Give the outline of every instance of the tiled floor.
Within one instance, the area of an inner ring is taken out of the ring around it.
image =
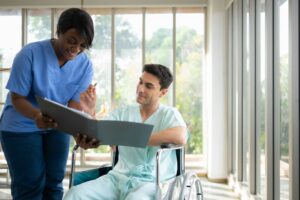
[[[219,183],[215,183],[209,182],[206,178],[200,177],[203,189],[204,196],[204,200],[238,200],[240,199],[238,194],[234,193],[233,189],[231,188],[226,184]]]
[[[11,200],[12,198],[10,194],[10,190],[8,185],[6,185],[5,180],[2,178],[0,178],[0,200]],[[65,181],[64,179],[64,185],[65,191],[66,191],[68,187],[69,181],[67,178]]]
[[[0,199],[3,200],[10,200],[11,198],[10,194],[10,190],[8,189],[0,189]]]
[[[201,177],[201,181],[204,193],[204,200],[236,200],[240,199],[237,193],[236,195],[231,188],[228,185],[219,183],[214,183],[210,182],[205,178]],[[8,188],[2,188],[1,187],[3,187],[3,183],[5,180],[4,181],[2,177],[2,181],[0,178],[0,196],[0,200],[11,200],[10,191]],[[68,187],[68,181],[67,178],[64,182],[64,185],[66,191]]]

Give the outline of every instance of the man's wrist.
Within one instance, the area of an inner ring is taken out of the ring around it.
[[[91,112],[91,115],[94,116],[96,115],[96,112],[94,108]]]
[[[96,115],[96,111],[94,110],[86,110],[88,111],[84,111],[93,117],[97,116]]]

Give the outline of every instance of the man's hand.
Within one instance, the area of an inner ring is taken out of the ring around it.
[[[77,144],[82,148],[86,150],[87,149],[92,148],[96,148],[100,146],[101,142],[93,138],[90,138],[85,135],[81,134],[77,134],[74,138]]]
[[[80,105],[82,110],[93,115],[95,114],[96,101],[97,99],[95,86],[94,85],[90,85],[88,89],[84,92],[80,94]]]

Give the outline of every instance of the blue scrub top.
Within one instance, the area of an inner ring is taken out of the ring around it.
[[[37,108],[37,103],[35,99],[35,95],[48,98],[65,105],[71,100],[79,102],[80,94],[87,89],[92,80],[93,74],[93,69],[91,61],[84,52],[81,53],[73,59],[65,63],[63,67],[60,67],[58,60],[50,40],[45,40],[28,44],[22,48],[20,52],[16,56],[13,62],[12,69],[6,88],[10,91],[7,96],[0,123],[0,130],[4,131],[19,132],[28,132],[41,131],[36,126],[34,121],[25,117],[14,109],[11,99],[11,91],[25,97]]]

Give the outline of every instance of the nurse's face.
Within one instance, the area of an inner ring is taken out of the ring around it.
[[[70,29],[64,33],[60,34],[58,38],[58,46],[59,48],[57,49],[58,57],[63,60],[65,60],[65,61],[74,59],[77,55],[86,49],[86,42],[84,38],[80,35],[76,29],[72,28],[73,29]]]

